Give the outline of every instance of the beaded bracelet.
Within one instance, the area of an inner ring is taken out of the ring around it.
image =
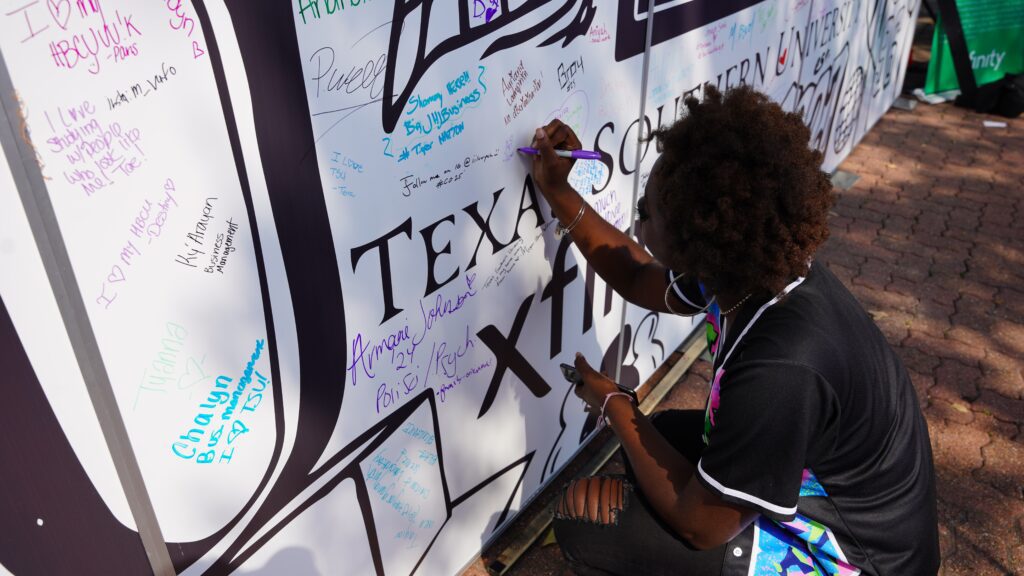
[[[633,405],[633,397],[628,394],[624,392],[616,391],[607,394],[604,399],[601,409],[600,415],[600,419],[607,424],[611,424],[610,423],[605,415],[606,407],[610,399],[616,396],[625,396]]]

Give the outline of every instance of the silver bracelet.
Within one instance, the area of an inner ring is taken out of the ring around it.
[[[622,396],[627,398],[632,405],[633,403],[633,399],[630,395],[620,391],[614,391],[616,392],[611,392],[606,395],[602,404],[599,419],[607,424],[610,424],[610,422],[606,415],[606,408],[608,403],[611,398],[618,396]]]
[[[584,200],[579,211],[573,220],[568,226],[563,226],[560,222],[556,229],[556,234],[559,238],[563,235],[571,233],[574,228],[580,223],[584,214],[587,203]]]

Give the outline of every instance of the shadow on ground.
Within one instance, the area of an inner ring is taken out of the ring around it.
[[[919,107],[913,112],[890,111],[841,167],[862,177],[853,188],[840,194],[831,221],[832,237],[820,256],[870,311],[911,372],[930,430],[937,474],[944,575],[1011,574],[1024,570],[1024,450],[1020,435],[1024,412],[1024,228],[1020,224],[1024,183],[1024,120],[1009,120],[1007,128],[984,128],[983,120],[1002,120],[945,105]]]

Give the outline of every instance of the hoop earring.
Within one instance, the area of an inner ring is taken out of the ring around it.
[[[686,317],[691,317],[706,312],[716,300],[716,296],[713,296],[704,307],[697,311],[692,313],[683,313],[675,311],[669,303],[669,295],[675,283],[685,275],[681,274],[678,276],[672,276],[664,294],[664,302],[667,309],[674,315]]]

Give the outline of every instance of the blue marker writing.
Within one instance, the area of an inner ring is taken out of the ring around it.
[[[600,152],[584,150],[555,150],[555,154],[560,157],[565,158],[596,160],[601,160]],[[518,150],[521,153],[531,155],[540,155],[540,151],[538,149],[530,147],[519,147]]]

